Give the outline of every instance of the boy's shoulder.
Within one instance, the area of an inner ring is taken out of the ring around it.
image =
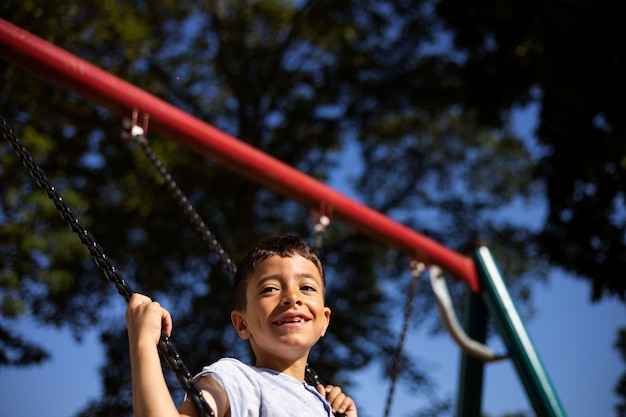
[[[206,374],[211,374],[216,373],[220,374],[225,372],[229,373],[234,372],[250,373],[255,371],[254,367],[241,361],[238,359],[229,357],[225,357],[220,359],[219,360],[208,365],[203,367],[202,371],[199,375]]]
[[[219,360],[204,367],[198,376],[210,375],[219,377],[215,379],[232,378],[238,378],[257,379],[257,375],[266,372],[274,373],[275,371],[258,368],[243,362],[237,358],[226,357]]]
[[[204,376],[211,376],[221,384],[225,386],[235,383],[247,385],[255,385],[262,386],[258,388],[263,389],[262,385],[281,385],[292,388],[297,385],[303,385],[304,383],[278,371],[267,368],[260,368],[243,362],[235,358],[225,357],[203,368],[201,372],[196,378]]]

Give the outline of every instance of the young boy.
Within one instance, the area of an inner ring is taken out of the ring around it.
[[[235,280],[235,309],[231,314],[232,323],[241,338],[249,341],[254,358],[254,367],[231,358],[222,359],[204,368],[196,378],[198,387],[217,417],[310,417],[332,416],[331,412],[345,413],[349,417],[357,417],[356,407],[352,399],[343,394],[339,387],[319,385],[316,389],[303,382],[309,351],[328,328],[331,311],[324,303],[325,280],[321,262],[304,240],[295,236],[281,236],[268,239],[252,249],[239,264]],[[157,345],[162,329],[169,335],[172,329],[171,315],[157,303],[140,294],[134,294],[129,303],[126,317],[131,357],[133,408],[136,417],[169,416],[199,416],[199,412],[188,398],[176,410],[163,375]]]

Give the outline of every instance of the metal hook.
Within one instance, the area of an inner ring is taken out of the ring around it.
[[[326,203],[321,202],[319,209],[311,209],[311,220],[313,224],[313,248],[318,255],[320,255],[323,241],[323,236],[330,225],[332,221],[332,208]]]
[[[124,117],[123,124],[123,129],[122,136],[125,140],[131,138],[141,143],[146,143],[147,141],[146,137],[148,129],[149,121],[149,113],[142,113],[142,126],[139,126],[138,122],[139,116],[139,110],[134,108],[130,119]]]

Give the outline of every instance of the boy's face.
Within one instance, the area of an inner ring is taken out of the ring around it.
[[[249,341],[257,359],[256,366],[275,369],[284,361],[291,361],[307,357],[309,350],[326,331],[329,323],[330,309],[324,305],[324,289],[322,279],[316,265],[299,254],[288,257],[272,256],[259,263],[249,277],[246,290],[246,310],[235,310],[231,315],[234,326],[241,337]]]

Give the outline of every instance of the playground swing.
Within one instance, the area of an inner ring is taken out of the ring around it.
[[[114,284],[127,303],[134,292],[91,235],[74,215],[69,207],[48,180],[44,172],[34,161],[24,146],[13,133],[4,119],[0,116],[0,129],[4,138],[8,140],[31,175],[54,203],[61,216],[90,252],[97,266],[101,268],[106,278]],[[165,181],[166,187],[213,253],[218,255],[223,266],[233,279],[236,272],[236,267],[226,252],[191,204],[148,144],[146,136],[148,120],[145,116],[142,127],[137,124],[138,111],[134,111],[131,120],[124,120],[124,131],[122,136],[127,139],[133,139],[141,148]],[[456,320],[441,270],[436,266],[430,266],[430,279],[444,326],[463,349],[472,355],[484,361],[498,360],[507,357],[503,355],[495,355],[491,350],[467,337]],[[401,372],[400,366],[403,348],[411,316],[419,279],[426,269],[425,264],[412,259],[410,266],[412,277],[405,307],[401,329],[391,369],[390,381],[383,417],[389,417],[397,380]],[[191,375],[169,337],[162,333],[158,347],[160,352],[176,376],[183,389],[204,416],[214,416],[214,412],[203,399],[201,391],[196,387]],[[331,214],[326,206],[323,210],[312,212],[313,232],[312,249],[321,256],[324,235],[331,222]],[[306,382],[314,386],[323,383],[318,374],[307,364],[305,375]],[[342,417],[346,414],[336,414],[335,417]]]
[[[0,128],[2,135],[11,145],[35,181],[46,193],[70,228],[87,248],[97,265],[128,304],[133,292],[132,288],[92,236],[82,225],[62,197],[50,183],[45,173],[34,161],[28,151],[11,130],[4,118],[0,117]],[[148,145],[144,135],[145,129],[133,124],[127,137],[131,137],[140,144],[144,152],[162,176],[173,198],[178,202],[187,218],[189,219],[213,252],[219,256],[222,264],[233,279],[236,271],[235,265],[175,182]],[[197,387],[190,373],[169,337],[162,332],[158,347],[159,351],[175,374],[181,386],[204,417],[214,417],[214,412],[203,398],[202,393]],[[330,224],[330,218],[326,214],[317,216],[317,223],[314,228],[314,242],[312,246],[317,253],[321,253],[323,234]],[[307,364],[304,381],[313,386],[324,383],[316,372]],[[396,364],[387,404],[387,416],[395,383],[399,369]],[[405,315],[404,333],[408,325],[409,315]],[[336,413],[334,417],[346,417],[341,413]],[[411,294],[415,294],[416,286],[412,286]],[[136,119],[136,112],[132,117]]]
[[[477,417],[481,415],[481,402],[484,362],[501,357],[468,341],[457,322],[446,298],[447,290],[438,266],[451,276],[465,283],[468,288],[464,327],[471,337],[482,343],[486,340],[486,316],[490,313],[537,416],[564,417],[565,412],[510,296],[495,260],[488,247],[482,244],[475,247],[470,257],[456,252],[372,209],[356,202],[286,165],[142,90],[0,18],[0,58],[53,83],[61,85],[117,114],[125,116],[133,109],[139,108],[144,117],[149,114],[154,118],[157,130],[169,137],[175,137],[183,145],[202,153],[236,172],[307,206],[313,207],[320,202],[338,218],[354,229],[430,265],[430,278],[444,324],[451,332],[458,331],[453,337],[462,347],[457,410],[458,417]],[[23,147],[11,142],[38,183],[46,192],[70,227],[88,248],[96,263],[125,299],[132,294],[132,290],[86,230],[82,227],[53,187],[49,183]],[[168,338],[163,338],[158,347],[190,398],[206,417],[213,415]],[[2,119],[0,125],[3,136],[9,140],[8,127]],[[320,224],[316,236],[329,225]],[[137,126],[131,126],[136,132],[141,133]]]
[[[233,281],[236,271],[236,267],[230,258],[196,211],[177,184],[153,151],[149,145],[146,137],[149,118],[145,115],[141,126],[138,125],[138,112],[133,110],[132,119],[123,121],[124,125],[123,138],[134,140],[141,148],[153,165],[161,175],[169,192],[183,210],[184,214],[192,223],[213,252],[218,255],[223,265]],[[314,222],[312,249],[321,257],[323,238],[325,233],[331,222],[330,213],[314,212],[311,217]],[[310,386],[326,385],[315,371],[307,364],[305,371],[305,380]],[[336,413],[334,417],[345,417],[345,413]]]
[[[185,214],[201,234],[204,241],[208,243],[213,251],[218,254],[233,277],[235,272],[235,267],[194,209],[184,196],[182,192],[150,147],[146,138],[149,118],[145,115],[140,127],[138,123],[138,113],[135,109],[132,114],[132,119],[124,121],[124,138],[133,140],[140,145],[145,154],[162,176],[170,193],[183,209]],[[437,265],[431,265],[428,269],[430,281],[442,324],[452,338],[465,353],[485,363],[497,361],[509,358],[508,354],[498,354],[483,344],[473,339],[467,335],[457,320],[454,308],[448,291],[443,272]],[[389,417],[397,380],[401,372],[401,361],[404,344],[407,334],[420,277],[427,272],[427,266],[423,263],[414,259],[409,262],[409,267],[411,271],[411,280],[407,296],[402,322],[402,327],[395,350],[391,368],[390,381],[383,416]],[[313,225],[312,248],[321,258],[324,236],[332,221],[332,208],[322,204],[319,210],[311,210],[311,221]],[[316,372],[307,364],[306,373],[306,381],[313,386],[323,383]]]
[[[140,127],[138,123],[138,113],[135,109],[130,120],[125,120],[123,138],[131,139],[138,143],[148,158],[163,178],[170,193],[183,209],[184,213],[195,226],[197,231],[201,233],[204,241],[208,243],[213,251],[217,253],[233,278],[235,274],[235,267],[199,216],[148,144],[146,136],[149,118],[146,114]],[[500,360],[509,357],[506,355],[497,355],[491,349],[467,336],[457,321],[452,303],[448,293],[443,274],[439,267],[432,265],[430,269],[430,280],[437,303],[443,325],[463,350],[474,357],[484,362]],[[414,259],[410,261],[411,279],[403,315],[402,326],[396,347],[391,369],[390,380],[383,416],[389,417],[397,380],[401,372],[401,360],[405,341],[417,291],[419,279],[426,270],[426,265]],[[332,209],[323,204],[319,210],[312,210],[311,219],[313,226],[312,248],[321,258],[324,235],[331,223]],[[320,379],[318,374],[307,364],[305,376],[306,382],[313,386],[320,384],[325,385]],[[335,414],[336,417],[340,417],[344,414]]]

